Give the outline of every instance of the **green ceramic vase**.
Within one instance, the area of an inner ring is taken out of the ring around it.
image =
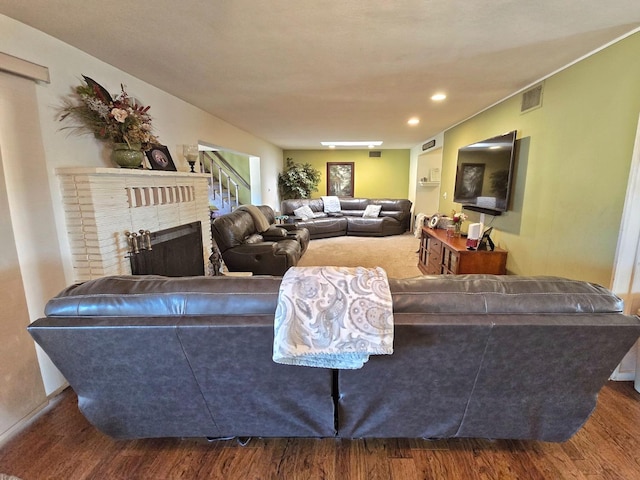
[[[139,168],[142,164],[144,156],[140,144],[131,144],[131,146],[125,143],[115,143],[111,154],[111,158],[114,163],[123,168]]]

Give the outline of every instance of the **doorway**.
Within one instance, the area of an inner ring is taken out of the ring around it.
[[[255,156],[232,150],[202,141],[198,141],[198,146],[201,153],[201,167],[202,171],[210,174],[209,191],[209,202],[214,216],[221,214],[228,213],[236,207],[243,204],[250,204],[257,205],[261,203],[261,179],[260,158]]]
[[[640,217],[637,213],[640,209],[640,118],[639,118],[633,152],[618,242],[611,284],[611,290],[624,301],[626,314],[638,314],[640,310]],[[634,380],[636,390],[640,391],[640,357],[637,344],[622,361],[612,376],[613,380]]]

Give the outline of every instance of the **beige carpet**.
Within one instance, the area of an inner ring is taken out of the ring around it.
[[[403,235],[396,235],[385,237],[365,237],[345,236],[311,240],[308,248],[297,266],[345,266],[382,267],[390,278],[409,278],[422,275],[417,266],[419,241],[410,232]]]

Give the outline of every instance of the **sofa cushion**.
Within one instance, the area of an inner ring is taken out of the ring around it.
[[[293,215],[294,210],[302,206],[309,206],[313,212],[323,212],[324,206],[322,199],[311,199],[305,198],[303,199],[289,199],[281,201],[281,210],[282,214],[287,215]]]
[[[379,205],[368,205],[365,209],[363,216],[365,218],[377,218],[379,215],[381,210],[381,206]]]
[[[223,215],[215,219],[211,224],[213,237],[218,247],[222,253],[231,248],[235,247],[244,243],[246,238],[256,232],[254,222],[250,214],[244,211],[237,210],[227,214]]]
[[[278,293],[281,279],[276,277],[169,277],[147,275],[145,276],[118,276],[104,277],[68,287],[46,304],[45,311],[46,316],[59,316],[74,317],[87,316],[138,317],[197,315],[212,315],[273,314],[277,305]]]
[[[271,226],[272,225],[276,223],[275,214],[274,210],[269,206],[267,205],[260,205],[256,207],[262,212],[262,213],[265,217]]]
[[[389,279],[394,301],[394,313],[481,314],[516,314],[521,313],[532,314],[603,313],[623,312],[623,301],[603,287],[595,284],[556,277],[541,276],[468,275],[419,276],[409,279]]]
[[[305,228],[309,233],[311,238],[323,238],[327,237],[345,235],[347,230],[347,219],[344,217],[328,217],[324,218],[317,218],[296,222],[296,226],[299,228]]]
[[[342,211],[364,211],[369,204],[376,203],[372,200],[367,198],[340,198],[341,208]]]
[[[347,216],[347,235],[366,236],[380,236],[392,234],[400,234],[402,232],[398,223],[390,218],[386,217],[375,217],[375,218],[359,216]]]

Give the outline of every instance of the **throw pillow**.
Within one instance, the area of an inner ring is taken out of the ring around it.
[[[298,217],[299,217],[303,220],[307,220],[313,218],[314,218],[314,213],[309,206],[303,206],[294,210],[294,214]]]
[[[368,205],[365,209],[363,216],[365,218],[374,218],[378,217],[381,210],[381,206],[379,205]]]
[[[323,205],[323,209],[325,213],[336,213],[341,211],[341,208],[339,198],[336,196],[322,196]]]

